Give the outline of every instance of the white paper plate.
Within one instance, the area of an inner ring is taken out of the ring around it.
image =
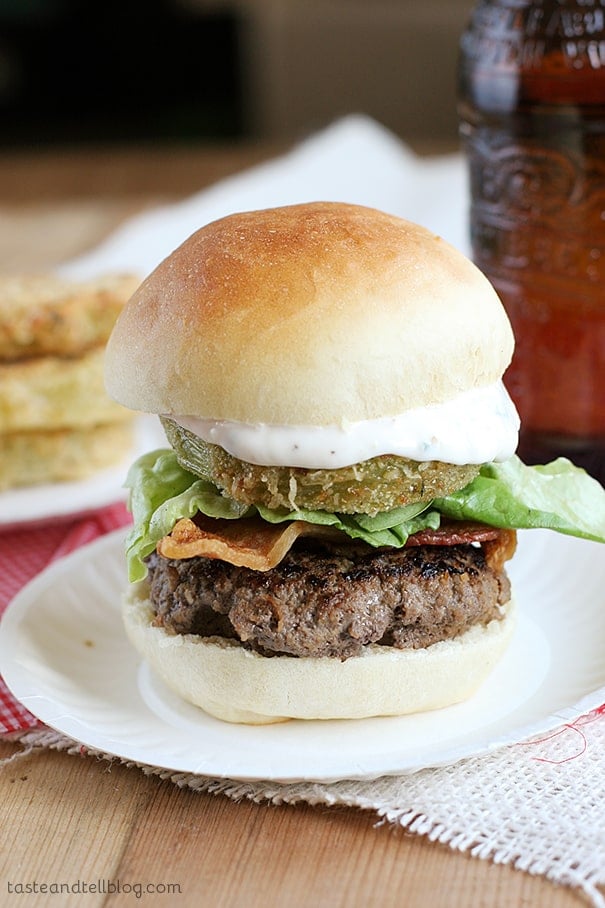
[[[122,462],[111,468],[99,472],[87,479],[79,481],[35,485],[10,490],[0,493],[0,528],[35,522],[46,523],[85,513],[126,498],[126,492],[123,486],[127,471],[132,461],[142,454],[157,447],[166,446],[166,439],[157,417],[140,416],[136,422],[133,448]]]
[[[519,549],[509,569],[520,613],[517,630],[510,649],[477,695],[466,703],[417,716],[341,721],[294,722],[258,727],[229,725],[179,701],[140,661],[123,634],[120,616],[120,593],[125,583],[123,531],[118,531],[82,549],[43,572],[14,599],[0,625],[0,670],[15,696],[43,722],[82,743],[118,757],[172,770],[233,779],[286,781],[356,779],[411,772],[481,754],[556,727],[605,702],[605,547],[542,531],[519,533]]]

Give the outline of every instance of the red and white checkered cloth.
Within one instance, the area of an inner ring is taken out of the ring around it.
[[[40,526],[28,526],[0,532],[0,618],[11,600],[23,586],[49,564],[103,535],[130,522],[130,516],[122,503],[117,503],[93,513],[56,524]],[[0,676],[0,734],[16,733],[41,726],[39,720],[14,698]]]

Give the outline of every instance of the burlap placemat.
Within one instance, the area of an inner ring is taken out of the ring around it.
[[[489,756],[464,760],[451,766],[422,770],[411,775],[382,777],[375,780],[285,784],[214,779],[137,764],[144,773],[157,775],[178,786],[240,799],[277,804],[345,805],[375,812],[378,818],[478,858],[510,866],[580,890],[595,908],[605,907],[605,706],[542,738],[505,748]],[[53,731],[39,727],[10,737],[20,740],[24,750],[7,760],[12,762],[36,748],[47,747],[82,755],[86,753],[110,760],[115,758],[86,748]]]

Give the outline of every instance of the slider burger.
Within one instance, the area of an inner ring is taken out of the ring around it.
[[[314,203],[232,215],[203,227],[160,264],[135,293],[119,317],[106,351],[106,385],[111,396],[129,408],[159,414],[172,449],[147,453],[134,464],[127,478],[134,523],[126,544],[131,584],[124,602],[124,625],[133,644],[172,690],[214,716],[232,722],[267,723],[288,719],[347,718],[402,714],[441,707],[470,697],[506,650],[514,625],[514,606],[505,566],[515,550],[516,527],[544,526],[602,541],[605,537],[605,494],[598,484],[566,460],[530,469],[515,457],[519,419],[501,380],[514,349],[510,325],[494,289],[470,261],[426,229],[373,209],[338,203]]]

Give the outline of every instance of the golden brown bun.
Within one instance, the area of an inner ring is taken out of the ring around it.
[[[269,724],[293,718],[304,719],[358,718],[389,715],[400,715],[439,708],[463,701],[474,693],[501,657],[511,637],[515,621],[513,601],[506,606],[504,618],[490,622],[487,626],[476,626],[457,638],[437,643],[425,649],[402,650],[376,645],[367,645],[363,655],[343,661],[333,658],[295,658],[287,656],[264,657],[226,639],[173,634],[151,624],[153,614],[146,581],[131,585],[124,598],[123,615],[126,631],[136,649],[169,687],[185,700],[226,721],[248,724]]]
[[[198,230],[146,279],[122,312],[107,347],[106,382],[110,395],[129,408],[150,412],[268,424],[328,425],[398,414],[407,409],[445,401],[468,389],[488,385],[500,379],[512,356],[513,335],[500,301],[486,278],[460,253],[426,229],[372,209],[339,203],[321,202],[233,215]]]

